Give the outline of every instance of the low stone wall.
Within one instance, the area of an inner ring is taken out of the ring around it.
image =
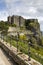
[[[6,45],[6,42],[0,41],[0,45],[5,52],[10,56],[11,56],[16,63],[20,65],[43,65],[41,64],[35,60],[31,58],[30,62],[28,59],[28,55],[25,54],[20,52],[17,52],[17,48],[12,46],[11,48],[8,42]]]
[[[0,41],[0,45],[6,53],[12,57],[14,61],[20,65],[29,65],[31,64],[27,64],[26,62],[23,61],[25,60],[22,59],[16,54],[6,46],[2,43]]]

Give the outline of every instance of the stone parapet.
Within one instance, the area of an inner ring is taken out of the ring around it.
[[[28,62],[28,55],[25,54],[19,51],[20,52],[17,52],[17,48],[16,48],[12,46],[10,48],[10,45],[8,43],[7,45],[5,41],[4,43],[2,39],[0,42],[0,45],[8,55],[12,57],[14,61],[20,65],[43,65],[31,58],[30,62],[29,60]]]

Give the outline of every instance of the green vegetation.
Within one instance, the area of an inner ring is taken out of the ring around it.
[[[42,37],[42,47],[43,45],[43,35]]]
[[[33,33],[35,34],[31,37],[31,41],[33,45],[29,47],[31,48],[30,49],[31,53],[30,56],[35,59],[41,63],[42,63],[42,65],[43,65],[43,57],[42,58],[43,54],[43,46],[42,48],[43,44],[43,37],[41,37],[40,28],[40,26],[38,22],[32,23],[34,22],[29,23],[31,22],[27,23],[26,22],[26,27],[30,32],[28,33]],[[9,24],[6,22],[2,22],[4,21],[0,22],[0,27],[1,35],[2,33],[4,38],[3,39],[7,42],[16,47],[17,47],[17,44],[18,44],[18,49],[22,52],[28,54],[28,50],[29,46],[28,48],[28,42],[27,41],[23,41],[27,39],[25,35],[21,36],[20,37],[19,41],[16,41],[18,40],[14,38],[16,37],[7,36],[9,26],[14,27],[12,26],[16,27],[16,25],[14,23],[13,25]],[[23,27],[21,27],[20,29],[22,32],[23,28]],[[24,32],[25,32],[25,31],[24,30]],[[37,37],[37,35],[38,35],[38,36]],[[41,41],[42,41],[42,42],[41,43]],[[18,43],[17,43],[17,42],[18,42]]]
[[[29,47],[28,47],[28,42],[26,41],[25,43],[23,40],[19,40],[18,43],[17,43],[17,40],[12,39],[11,37],[7,37],[6,39],[4,38],[4,40],[7,40],[7,42],[14,46],[17,47],[17,44],[18,44],[18,48],[20,51],[23,52],[23,53],[28,54],[28,49]],[[33,48],[32,46],[30,46],[30,51],[31,51],[31,54],[30,54],[31,57],[43,64],[43,59],[42,56],[43,56],[43,47],[40,46],[38,46],[39,49],[36,50],[35,48]],[[37,46],[36,47],[37,47]]]
[[[17,25],[15,24],[11,24],[12,27],[17,27]]]
[[[7,31],[9,26],[8,26],[6,22],[1,21],[0,24],[0,31],[6,30]]]

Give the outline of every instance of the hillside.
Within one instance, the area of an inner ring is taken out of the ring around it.
[[[39,24],[37,19],[27,19],[26,18],[25,23],[24,27],[26,28],[20,27],[15,26],[15,24],[11,25],[6,22],[2,21],[0,23],[0,31],[3,30],[1,31],[5,30],[3,31],[8,30],[6,31],[10,30],[14,32],[21,32],[25,34],[29,37],[30,35],[30,39],[33,44],[43,45],[42,44],[41,37],[40,24]],[[5,33],[4,31],[3,33]]]
[[[37,19],[29,19],[25,21],[25,25],[27,30],[29,31],[30,30],[33,34],[31,38],[31,39],[33,43],[37,43],[37,44],[41,45],[42,41],[41,43],[41,33],[40,28],[40,24],[39,24]]]
[[[39,24],[37,19],[28,19],[28,20],[25,20],[25,26],[24,27],[17,27],[17,26],[15,26],[15,24],[12,25],[8,24],[8,22],[4,22],[4,21],[2,21],[0,22],[0,38],[3,39],[3,41],[5,40],[7,43],[10,43],[10,45],[12,45],[14,46],[17,47],[17,41],[18,41],[18,48],[20,51],[23,52],[23,53],[28,54],[28,50],[30,46],[30,54],[32,58],[33,58],[43,64],[43,47],[42,47],[43,46],[43,38],[40,31],[40,24]],[[17,38],[19,36],[17,34],[18,31],[20,35],[22,33],[25,35],[18,38]],[[30,43],[28,48],[28,42],[30,41],[31,42],[31,44]],[[20,38],[22,38],[21,40]],[[26,27],[24,28],[24,27]],[[27,41],[27,40],[29,40]],[[13,35],[13,36],[12,35]],[[28,39],[27,38],[28,38]],[[19,40],[18,40],[19,39]],[[41,61],[40,61],[41,60]]]

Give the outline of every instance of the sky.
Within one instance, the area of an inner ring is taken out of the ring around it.
[[[0,0],[0,20],[7,20],[7,17],[10,15],[20,15],[27,19],[32,18],[38,19],[39,24],[40,22],[40,28],[42,32],[43,30],[43,0]]]

